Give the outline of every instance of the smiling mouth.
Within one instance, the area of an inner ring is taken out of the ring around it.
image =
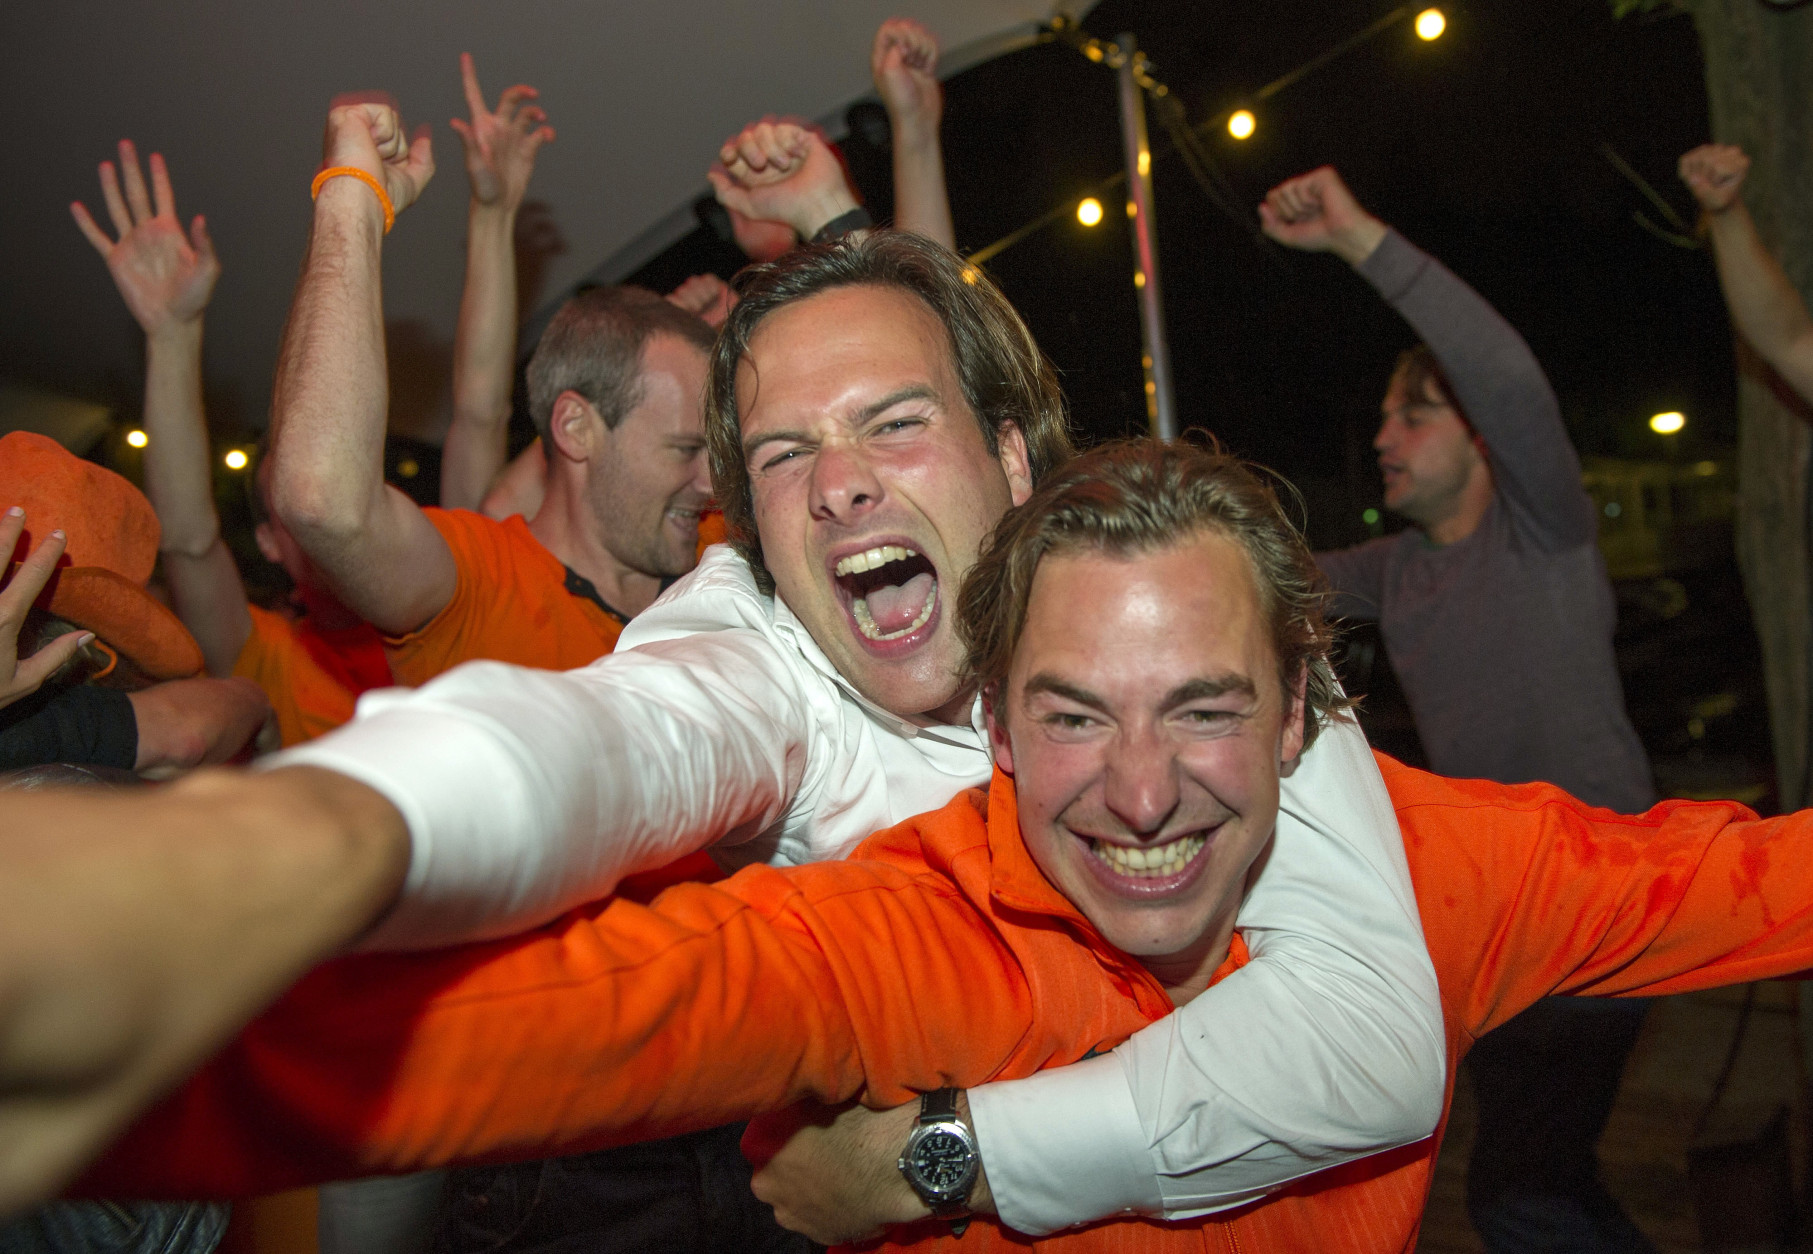
[[[1180,875],[1202,852],[1209,842],[1207,834],[1199,832],[1185,835],[1163,845],[1144,847],[1131,847],[1091,838],[1088,843],[1095,858],[1116,875],[1136,879],[1164,879]]]
[[[917,551],[898,545],[881,545],[840,558],[834,569],[835,584],[846,599],[852,620],[861,636],[875,643],[888,643],[905,639],[922,629],[931,619],[938,605],[938,581],[935,566]]]

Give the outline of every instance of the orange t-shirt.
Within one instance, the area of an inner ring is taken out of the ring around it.
[[[315,738],[351,720],[359,693],[393,683],[380,636],[368,623],[326,633],[316,629],[307,617],[296,618],[248,604],[253,628],[234,666],[233,675],[256,681],[271,702],[285,748]]]
[[[345,958],[309,976],[196,1078],[145,1119],[84,1182],[88,1190],[130,1196],[234,1193],[453,1161],[545,1157],[723,1124],[806,1100],[898,1106],[924,1090],[1027,1075],[1111,1047],[1172,1008],[1146,968],[1111,947],[1041,875],[1020,840],[1012,782],[997,773],[988,794],[975,790],[864,842],[852,860],[789,868],[749,867],[717,885],[681,884],[644,905],[623,897],[586,907],[524,937],[433,954]],[[1636,819],[1589,808],[1549,786],[1443,780],[1380,758],[1399,819],[1445,1014],[1449,1075],[1477,1037],[1550,993],[1658,995],[1781,976],[1813,966],[1813,813],[1761,820],[1734,803],[1666,803]],[[919,1249],[1409,1251],[1414,1245],[1440,1140],[1439,1136],[1310,1177],[1251,1207],[1192,1221],[1111,1220],[1034,1241],[979,1218],[960,1239],[942,1224],[897,1231],[896,1243]]]
[[[593,585],[574,574],[534,537],[520,514],[499,522],[474,511],[428,508],[423,511],[445,540],[456,564],[457,584],[451,600],[429,623],[406,635],[384,639],[398,682],[417,686],[468,660],[489,659],[544,669],[566,670],[581,667],[612,651],[628,618],[598,603]]]
[[[429,508],[423,511],[447,543],[457,567],[457,588],[447,606],[424,626],[404,636],[384,638],[397,682],[417,686],[466,661],[485,658],[543,669],[575,669],[611,652],[629,616],[603,603],[592,583],[567,568],[534,537],[521,514],[499,521],[472,511]],[[722,514],[712,511],[701,517],[699,551],[724,539]]]

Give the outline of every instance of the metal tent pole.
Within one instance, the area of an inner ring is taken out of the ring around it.
[[[1120,55],[1117,67],[1122,135],[1130,199],[1131,229],[1136,265],[1135,279],[1140,307],[1147,416],[1152,434],[1167,441],[1177,439],[1179,429],[1163,313],[1155,227],[1153,184],[1142,87],[1135,77],[1136,45],[1132,33],[1122,33],[1116,40]]]

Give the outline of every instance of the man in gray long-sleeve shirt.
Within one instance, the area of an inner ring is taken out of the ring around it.
[[[1365,277],[1424,340],[1400,358],[1382,405],[1383,419],[1376,439],[1387,506],[1414,524],[1400,534],[1316,558],[1338,594],[1337,615],[1377,619],[1433,770],[1451,776],[1554,783],[1593,804],[1631,813],[1655,801],[1649,764],[1625,711],[1612,646],[1616,604],[1596,542],[1596,517],[1548,380],[1521,335],[1453,273],[1362,209],[1331,167],[1280,184],[1260,209],[1266,234],[1295,249],[1334,252]],[[1493,1254],[1538,1250],[1646,1250],[1651,1248],[1599,1184],[1594,1149],[1641,1022],[1643,1002],[1585,1006],[1550,998],[1488,1036],[1468,1059],[1480,1102],[1480,1125],[1468,1181],[1468,1209]]]

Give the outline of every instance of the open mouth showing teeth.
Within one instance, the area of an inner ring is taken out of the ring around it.
[[[934,565],[918,552],[898,545],[882,545],[841,558],[833,571],[839,588],[849,599],[852,618],[862,635],[875,643],[899,640],[921,629],[931,618],[938,604],[938,582]]]
[[[1178,875],[1201,853],[1209,838],[1204,834],[1198,833],[1181,837],[1164,845],[1148,847],[1129,847],[1100,840],[1089,841],[1093,855],[1116,874],[1127,877],[1158,879]]]

